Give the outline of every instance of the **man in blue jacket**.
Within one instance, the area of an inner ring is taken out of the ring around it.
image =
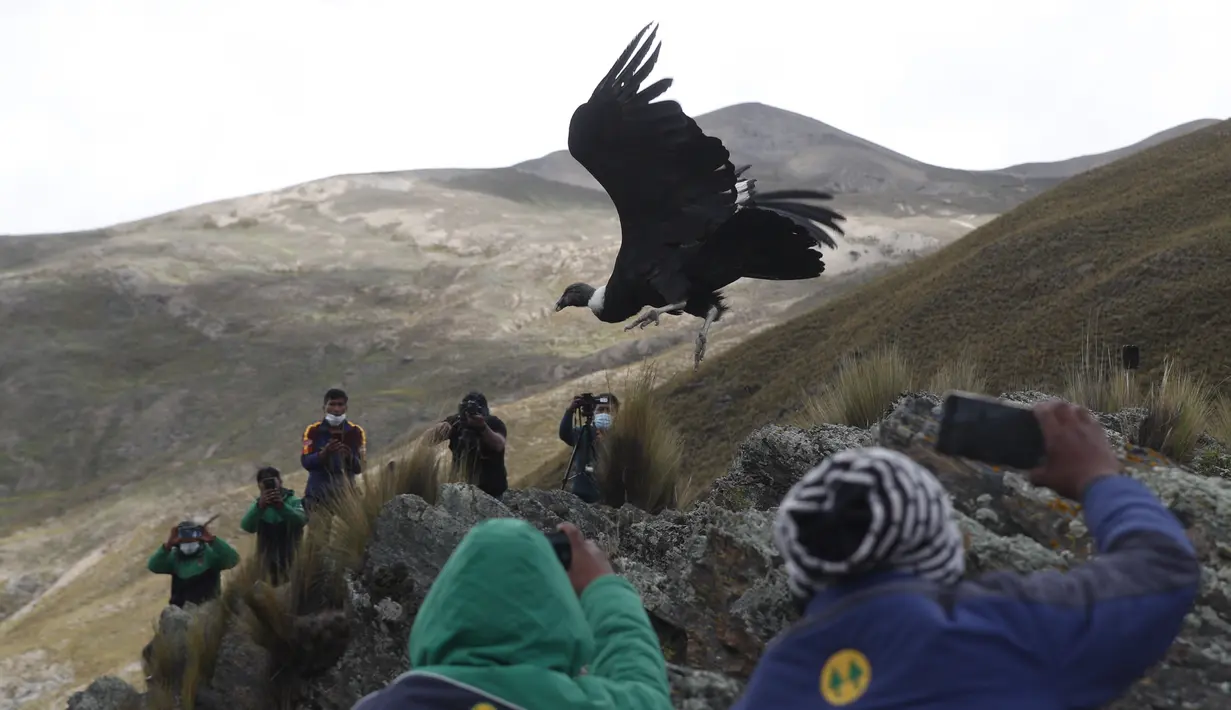
[[[840,452],[809,472],[785,497],[775,519],[774,540],[784,557],[792,591],[806,606],[806,616],[767,647],[736,710],[846,707],[855,710],[1071,710],[1102,707],[1121,695],[1167,652],[1196,597],[1201,568],[1183,527],[1144,485],[1124,475],[1101,426],[1085,408],[1053,400],[1034,407],[1046,442],[1046,465],[1030,473],[1032,482],[1082,503],[1085,520],[1099,555],[1068,573],[1051,570],[1025,575],[1001,571],[963,582],[965,549],[945,491],[929,471],[897,452],[876,448]]]
[[[323,407],[323,418],[311,424],[305,429],[302,439],[301,465],[308,471],[309,475],[303,498],[304,510],[310,513],[314,507],[327,501],[362,473],[366,457],[366,433],[361,426],[347,420],[348,396],[343,390],[334,388],[325,393]]]

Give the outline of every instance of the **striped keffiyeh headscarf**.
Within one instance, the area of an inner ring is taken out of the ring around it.
[[[831,456],[810,471],[788,491],[777,512],[773,532],[775,545],[784,557],[791,591],[799,598],[807,598],[829,583],[879,569],[904,570],[944,585],[958,581],[964,572],[964,545],[947,492],[929,470],[902,454],[879,446],[843,451]]]

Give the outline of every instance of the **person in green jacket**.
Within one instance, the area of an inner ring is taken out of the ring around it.
[[[302,501],[292,490],[284,487],[277,468],[266,466],[257,471],[256,478],[260,494],[253,502],[241,520],[240,526],[243,531],[257,534],[257,551],[267,569],[270,580],[275,586],[284,582],[307,520]]]
[[[221,590],[221,571],[237,566],[240,556],[226,541],[216,537],[203,526],[189,521],[183,521],[172,528],[169,537],[148,559],[147,567],[151,573],[171,575],[171,592],[169,604],[180,607],[186,603],[201,604],[218,596]]]
[[[636,588],[614,573],[604,553],[572,524],[560,525],[568,544],[558,553],[548,537],[523,520],[504,518],[481,521],[461,541],[432,585],[415,618],[408,643],[412,670],[360,700],[352,710],[392,710],[409,707],[419,710],[451,710],[457,708],[493,710],[668,710],[672,709],[665,660]]]

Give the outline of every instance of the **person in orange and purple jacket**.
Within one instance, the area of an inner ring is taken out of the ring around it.
[[[348,396],[342,389],[332,388],[325,393],[323,407],[323,418],[307,427],[303,433],[301,464],[308,471],[309,475],[303,498],[305,511],[310,513],[314,507],[328,501],[341,487],[352,483],[355,477],[362,473],[366,459],[366,433],[361,426],[347,420]]]

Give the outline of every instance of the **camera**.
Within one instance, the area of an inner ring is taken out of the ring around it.
[[[178,536],[180,539],[187,540],[200,539],[203,535],[203,531],[200,526],[192,525],[180,525],[178,528]]]
[[[571,565],[571,544],[566,534],[560,531],[545,533],[555,552],[557,557],[566,571],[568,571]]]
[[[484,413],[482,403],[473,399],[464,399],[459,403],[458,413],[459,417],[464,420],[475,415],[481,415]]]
[[[267,491],[271,491],[275,490],[276,486],[276,479],[272,478],[263,478],[260,483],[260,489]]]
[[[593,416],[596,407],[598,403],[597,398],[591,393],[583,393],[577,396],[579,403],[578,409],[585,418],[589,418]]]
[[[592,393],[582,393],[576,397],[579,403],[578,411],[582,414],[583,418],[588,420],[593,418],[597,406],[608,403],[608,397],[604,396],[597,396]]]

